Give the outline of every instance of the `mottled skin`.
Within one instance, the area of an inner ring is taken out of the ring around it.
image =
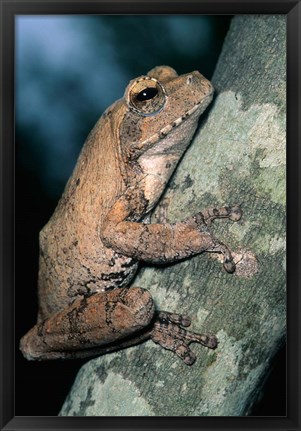
[[[129,83],[124,97],[113,104],[101,117],[89,135],[80,155],[77,164],[53,215],[40,234],[40,261],[38,287],[39,297],[39,309],[37,323],[21,340],[20,346],[25,358],[32,360],[83,357],[101,354],[151,338],[155,342],[174,352],[188,364],[194,363],[195,357],[187,345],[193,340],[211,348],[216,347],[217,341],[213,335],[198,335],[181,328],[190,325],[189,317],[165,312],[156,313],[150,294],[142,288],[128,287],[140,261],[162,264],[175,261],[205,251],[223,252],[225,269],[231,273],[235,268],[230,251],[212,235],[208,226],[215,217],[227,217],[234,221],[239,220],[241,212],[239,207],[206,210],[175,224],[149,224],[149,214],[159,199],[180,158],[189,144],[197,126],[198,118],[212,100],[213,87],[198,71],[179,76],[168,66],[160,66],[150,71],[146,76],[137,78]]]

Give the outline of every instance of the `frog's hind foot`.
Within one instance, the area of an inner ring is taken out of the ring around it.
[[[215,336],[210,334],[198,334],[182,328],[190,325],[190,319],[188,316],[162,311],[156,317],[151,334],[151,340],[160,345],[164,348],[172,351],[176,354],[188,365],[192,365],[196,361],[196,356],[189,347],[190,342],[197,342],[209,348],[213,349],[217,347],[217,340]]]

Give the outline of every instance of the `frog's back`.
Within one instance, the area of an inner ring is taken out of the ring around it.
[[[116,119],[112,119],[109,111],[101,117],[89,135],[78,160],[77,164],[54,213],[40,233],[39,290],[39,320],[44,319],[72,302],[78,296],[89,295],[95,292],[109,290],[126,284],[136,271],[136,262],[132,259],[118,254],[112,250],[105,247],[101,241],[99,233],[103,219],[112,206],[125,189],[125,181],[117,134],[118,126]],[[114,109],[118,101],[110,109]]]

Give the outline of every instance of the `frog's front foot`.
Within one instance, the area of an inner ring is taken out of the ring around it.
[[[228,219],[234,222],[236,222],[240,220],[242,216],[242,210],[240,205],[236,205],[234,206],[226,206],[219,208],[212,208],[206,209],[202,211],[195,216],[195,221],[197,222],[199,229],[206,231],[215,219]],[[205,250],[208,252],[212,252],[221,253],[223,256],[223,265],[225,270],[229,273],[235,272],[235,265],[230,249],[223,243],[216,238],[210,233],[212,237],[212,244]]]
[[[227,206],[219,208],[211,208],[201,211],[204,221],[204,223],[208,226],[216,219],[228,218],[230,220],[234,222],[238,221],[241,219],[242,215],[242,210],[240,205],[236,205],[234,206]]]
[[[209,348],[213,349],[217,347],[217,340],[215,336],[210,334],[198,334],[182,328],[190,325],[190,319],[188,316],[172,313],[162,311],[157,314],[151,334],[151,339],[156,343],[168,350],[172,351],[176,354],[188,365],[192,365],[196,361],[196,356],[189,347],[190,342],[197,342]]]

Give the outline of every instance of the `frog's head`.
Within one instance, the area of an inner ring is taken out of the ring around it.
[[[179,76],[173,68],[166,66],[160,66],[149,71],[147,75],[139,77],[131,81],[126,89],[123,101],[125,112],[120,129],[120,138],[121,150],[126,161],[126,166],[137,166],[141,173],[140,178],[146,178],[145,190],[146,194],[151,195],[150,189],[163,189],[175,168],[177,163],[188,146],[196,129],[199,118],[211,101],[213,94],[213,88],[210,82],[202,75],[196,71]],[[156,196],[149,196],[150,200],[154,200]]]
[[[124,116],[120,132],[121,144],[125,150],[129,159],[136,160],[144,153],[152,149],[156,152],[163,148],[165,153],[174,146],[178,146],[178,142],[186,139],[186,130],[183,134],[183,129],[187,129],[187,122],[196,129],[198,119],[212,100],[213,88],[209,81],[197,71],[178,76],[175,70],[167,66],[160,66],[149,71],[147,75],[131,80],[125,91],[124,100],[127,106],[127,111]],[[171,137],[174,145],[166,145],[166,139]],[[184,150],[189,143],[183,144]]]

